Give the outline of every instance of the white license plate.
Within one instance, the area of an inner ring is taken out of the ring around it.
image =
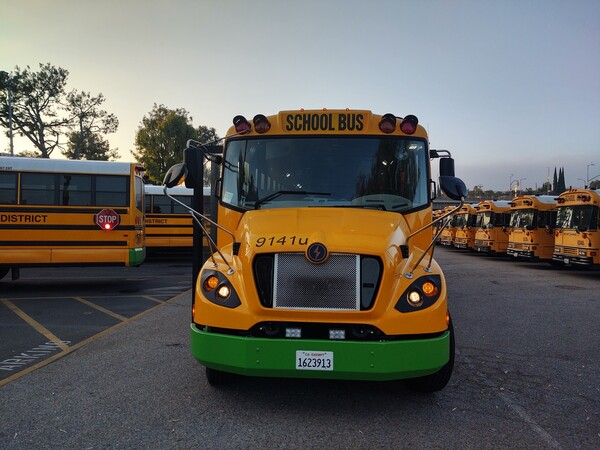
[[[567,264],[567,266],[570,262],[569,258],[564,258],[564,264]]]
[[[334,365],[334,361],[333,352],[323,351],[296,351],[296,361],[295,365],[297,370],[306,370],[329,371],[333,371]]]

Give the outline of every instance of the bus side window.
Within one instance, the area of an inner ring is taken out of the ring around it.
[[[136,208],[141,212],[145,211],[144,210],[144,191],[143,180],[139,177],[136,176],[134,179],[135,193]]]
[[[21,173],[21,204],[28,205],[55,205],[55,186],[56,178],[55,174],[47,173]]]
[[[95,205],[100,206],[107,205],[124,207],[129,206],[128,183],[128,178],[123,176],[108,176],[98,175],[96,178],[96,200]]]
[[[145,195],[145,213],[151,213],[152,211],[151,195]]]
[[[172,213],[172,201],[167,197],[163,195],[156,195],[153,197],[154,203],[153,201],[152,213],[163,213],[168,214]]]
[[[65,206],[92,206],[91,175],[79,175],[65,174],[63,175],[59,175],[59,204]]]
[[[17,173],[0,172],[0,204],[17,204]]]
[[[189,210],[178,203],[172,202],[173,203],[172,208],[173,206],[173,213],[178,214],[182,214],[189,213]],[[192,196],[175,196],[175,198],[186,205],[190,206],[191,207],[192,200]]]

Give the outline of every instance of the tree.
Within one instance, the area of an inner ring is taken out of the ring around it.
[[[565,177],[564,172],[564,167],[563,167],[559,170],[558,181],[558,191],[557,193],[558,195],[563,192],[566,191]]]
[[[99,108],[106,99],[101,93],[93,98],[90,93],[73,91],[67,95],[67,102],[66,109],[72,118],[72,131],[67,134],[67,149],[62,151],[63,155],[70,159],[106,160],[119,158],[118,149],[111,150],[108,142],[100,135],[114,132],[118,129],[119,122],[115,115],[111,114]]]
[[[552,187],[553,185],[553,193],[554,195],[558,195],[563,191],[559,191],[558,184],[558,180],[556,166],[554,170],[553,182]]]
[[[591,181],[589,185],[589,189],[600,189],[600,180],[593,180],[595,181]]]
[[[22,70],[17,66],[11,76],[12,110],[13,129],[15,135],[27,137],[39,152],[41,157],[48,158],[55,148],[60,146],[60,138],[69,123],[69,118],[61,113],[61,102],[64,97],[68,71],[64,69],[47,64],[40,64],[40,72],[32,72],[29,66]],[[8,114],[7,89],[3,88],[0,92],[0,123],[3,127],[8,128]]]
[[[68,157],[74,159],[106,159],[118,157],[117,150],[110,150],[108,142],[101,137],[100,133],[110,133],[116,131],[118,124],[116,117],[99,108],[105,99],[101,93],[94,98],[88,93],[66,92],[66,84],[69,72],[64,69],[47,64],[39,64],[39,72],[32,71],[29,66],[22,70],[17,66],[0,87],[0,125],[8,129],[9,120],[7,96],[9,83],[11,92],[12,116],[14,134],[28,138],[35,146],[34,151],[27,151],[27,155],[48,158],[57,147]]]
[[[170,109],[163,105],[154,104],[151,112],[143,118],[135,137],[135,144],[137,151],[131,151],[135,158],[146,167],[146,174],[151,182],[159,185],[167,170],[173,165],[182,161],[184,150],[189,139],[193,139],[204,143],[218,138],[214,129],[201,126],[197,129],[192,126],[192,118],[184,108]]]

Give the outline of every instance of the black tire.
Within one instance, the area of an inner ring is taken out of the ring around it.
[[[231,384],[235,377],[235,375],[231,373],[225,372],[210,368],[206,367],[206,376],[208,383],[212,386],[221,386]]]
[[[404,380],[404,384],[411,390],[422,393],[430,393],[442,390],[450,380],[453,369],[455,356],[455,339],[452,321],[450,320],[449,325],[450,337],[449,360],[447,364],[442,367],[439,371],[430,375],[422,377],[409,379]]]

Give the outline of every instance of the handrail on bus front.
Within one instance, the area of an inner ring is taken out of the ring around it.
[[[450,216],[459,210],[463,206],[464,202],[464,198],[461,198],[459,205],[455,208],[435,219],[431,222],[412,233],[408,236],[405,242],[404,246],[408,251],[408,243],[409,239],[417,234],[439,222]],[[408,279],[412,279],[414,271],[432,247],[443,230],[447,222],[444,226],[440,227],[438,231],[435,236],[433,236],[432,240],[418,260],[410,271],[405,273],[404,276]],[[427,266],[424,270],[429,273],[430,267],[433,260],[433,249],[431,252],[429,261]]]

